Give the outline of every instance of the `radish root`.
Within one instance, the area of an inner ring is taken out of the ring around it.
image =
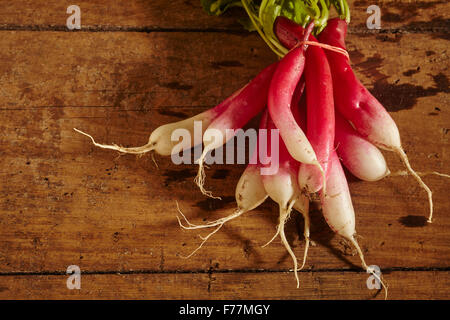
[[[310,244],[310,220],[309,215],[310,214],[301,212],[303,216],[304,220],[304,230],[305,246],[303,260],[301,267],[296,270],[302,270],[304,267],[306,263],[307,256]],[[278,226],[277,225],[277,230],[273,237],[265,244],[261,247],[263,248],[269,245],[277,236],[281,234],[282,230],[284,234],[284,225],[289,217],[291,211],[296,201],[292,201],[286,212],[289,212],[283,224],[281,223],[281,219],[280,217],[280,222]],[[280,216],[281,218],[282,214],[280,211]],[[290,245],[286,242],[288,247]],[[284,242],[282,243],[286,246]]]
[[[432,192],[428,186],[424,183],[420,177],[412,168],[409,162],[408,158],[406,154],[402,148],[394,148],[394,150],[400,157],[406,167],[406,168],[410,173],[417,181],[422,188],[425,189],[428,195],[429,204],[430,210],[429,218],[428,219],[428,223],[432,222],[433,211],[433,207]]]
[[[176,202],[177,206],[177,210],[180,214],[188,226],[184,226],[177,214],[176,216],[180,227],[186,230],[189,230],[205,228],[209,228],[217,226],[217,228],[205,237],[198,236],[203,240],[199,246],[192,252],[187,256],[182,256],[182,258],[187,259],[189,258],[197,252],[211,236],[218,232],[225,223],[240,216],[247,211],[243,210],[237,210],[232,214],[226,217],[215,220],[202,225],[197,225],[193,224],[188,220],[179,207],[178,201]]]
[[[159,171],[159,166],[155,158],[155,154],[153,153],[152,152],[151,157],[153,162],[157,170],[158,169]]]
[[[429,171],[425,172],[416,172],[420,177],[431,175],[435,175],[447,178],[450,178],[450,175],[441,173],[434,171]],[[392,177],[401,176],[406,176],[410,173],[407,171],[397,171],[395,172],[389,173],[388,176],[394,176]]]
[[[309,213],[307,212],[305,213],[301,212],[303,216],[304,220],[304,231],[305,245],[303,261],[301,267],[298,269],[301,270],[304,268],[306,261],[309,248],[310,244],[310,222]]]
[[[367,272],[372,274],[381,284],[385,290],[385,300],[387,300],[388,292],[388,288],[384,283],[380,277],[370,268],[367,265],[365,261],[363,253],[358,243],[354,237],[353,235],[352,237],[348,238],[347,239],[353,244],[356,249],[361,260],[362,266],[366,271]]]
[[[281,224],[280,222],[277,226],[277,230],[273,237],[265,244],[262,246],[261,247],[263,248],[269,245],[280,233]],[[289,216],[291,211],[295,203],[295,199],[294,202],[293,200],[289,206],[288,204],[288,207],[286,211],[287,213],[288,218]],[[281,206],[279,206],[280,210],[280,219],[282,215],[281,209]]]
[[[220,224],[215,230],[210,233],[205,237],[203,237],[199,235],[200,239],[202,239],[202,241],[200,245],[193,251],[187,256],[180,256],[183,257],[181,258],[188,259],[196,253],[196,252],[202,248],[202,247],[210,237],[220,230],[223,225],[224,224]]]
[[[279,232],[281,239],[281,240],[292,259],[294,263],[294,273],[296,280],[297,284],[297,288],[299,288],[299,279],[297,269],[298,271],[298,263],[297,259],[288,242],[285,235],[284,228],[286,221],[289,219],[292,208],[295,202],[295,200],[293,200],[286,209],[281,207],[280,205],[280,207]]]
[[[313,164],[316,166],[317,166],[321,173],[322,177],[322,188],[325,198],[327,195],[327,191],[326,193],[327,188],[326,181],[326,177],[325,172],[321,164],[317,161]]]
[[[242,215],[242,214],[246,212],[242,210],[238,210],[232,214],[226,217],[222,218],[212,221],[208,222],[205,224],[201,225],[197,225],[190,223],[187,219],[182,213],[183,212],[179,211],[185,221],[188,225],[188,226],[183,225],[179,217],[177,215],[177,217],[180,227],[186,230],[200,229],[204,228],[208,228],[223,224]]]
[[[97,143],[92,136],[82,131],[75,128],[73,128],[75,131],[86,136],[90,138],[93,144],[98,147],[105,149],[109,149],[118,151],[122,153],[134,154],[141,155],[155,149],[155,143],[150,143],[150,142],[145,145],[138,147],[125,148],[117,145],[115,144],[110,145],[102,144]]]
[[[299,283],[300,283],[298,275],[298,270],[300,270],[304,267],[306,260],[307,253],[309,248],[309,217],[307,214],[305,218],[305,234],[304,232],[306,242],[305,249],[304,257],[302,265],[300,269],[298,267],[298,260],[295,255],[290,246],[285,234],[284,227],[287,221],[290,217],[290,214],[295,203],[297,199],[293,199],[288,205],[286,209],[282,206],[279,206],[280,213],[279,222],[275,235],[264,245],[261,247],[265,247],[268,245],[279,235],[283,244],[290,255],[294,263],[294,272],[297,284],[297,288],[299,288]]]
[[[214,196],[211,191],[206,190],[204,187],[206,177],[205,168],[204,170],[205,165],[204,164],[205,158],[208,152],[212,150],[212,149],[207,146],[204,150],[198,161],[199,166],[197,175],[194,180],[197,185],[199,188],[202,194],[208,197],[221,200],[221,197]]]
[[[276,231],[276,233],[274,235],[268,242],[261,246],[263,248],[267,246],[271,243],[272,243],[275,238],[279,235],[280,231],[280,224],[278,224]]]

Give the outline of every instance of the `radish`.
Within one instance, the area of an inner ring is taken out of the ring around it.
[[[189,149],[202,142],[200,141],[195,141],[194,137],[198,134],[202,135],[206,129],[214,119],[225,111],[240,93],[244,89],[240,89],[215,107],[189,118],[184,120],[163,125],[154,130],[150,136],[147,144],[139,147],[133,147],[127,148],[119,146],[115,144],[109,145],[97,143],[92,136],[78,129],[74,128],[74,130],[90,138],[94,145],[101,148],[115,150],[124,153],[141,155],[150,151],[154,151],[160,155],[164,156],[168,156],[179,153],[180,151]],[[184,139],[180,142],[177,140],[173,139],[172,133],[178,129],[183,129],[187,130],[192,138],[191,140]],[[199,133],[195,132],[195,123],[199,122],[201,122],[201,126],[202,132]]]
[[[381,283],[385,289],[385,297],[387,297],[387,288],[378,276],[366,264],[363,253],[358,243],[355,238],[356,233],[355,226],[355,215],[347,182],[344,172],[337,156],[336,152],[332,152],[330,159],[328,177],[328,192],[329,196],[325,196],[322,190],[320,193],[323,215],[327,223],[334,232],[351,242],[356,249],[361,260],[362,266],[366,271],[373,274]]]
[[[361,135],[379,147],[387,150],[396,152],[400,157],[409,172],[426,191],[428,196],[430,210],[428,222],[432,223],[433,207],[432,192],[419,176],[412,168],[401,144],[399,131],[394,121],[386,110],[381,104],[361,83],[356,77],[352,70],[348,59],[341,55],[327,50],[328,61],[329,60],[332,72],[336,106],[343,116],[352,123],[352,124]],[[326,44],[338,47],[345,49],[345,38],[347,30],[347,23],[343,20],[335,18],[329,21],[327,26],[320,35],[320,41]]]
[[[297,287],[299,287],[299,280],[297,271],[298,267],[297,259],[286,238],[284,230],[284,226],[290,216],[293,207],[303,215],[305,219],[305,230],[304,234],[306,242],[303,263],[301,269],[305,264],[309,243],[309,218],[308,214],[309,208],[309,203],[308,198],[301,193],[297,181],[299,164],[290,154],[282,139],[275,141],[269,141],[268,144],[275,143],[279,143],[279,169],[277,173],[272,175],[263,175],[262,179],[264,187],[269,197],[279,205],[279,222],[276,233],[272,238],[265,246],[272,242],[280,234],[281,240],[294,262],[294,272],[297,283]],[[266,129],[270,130],[277,129],[269,115]],[[273,150],[270,146],[266,150]]]
[[[335,140],[336,150],[343,164],[353,175],[362,180],[367,181],[377,181],[389,175],[390,173],[383,155],[378,148],[364,138],[351,126],[349,122],[338,113],[336,113],[336,136]]]
[[[326,183],[323,169],[317,158],[313,148],[301,128],[297,123],[292,113],[291,108],[292,97],[303,72],[305,61],[304,46],[297,46],[292,49],[280,62],[273,76],[270,86],[268,96],[268,107],[270,115],[276,127],[280,130],[280,134],[287,149],[293,158],[299,162],[316,166],[322,173],[324,188]],[[311,22],[305,34],[306,39],[312,31],[313,25]]]
[[[307,100],[307,136],[314,150],[318,160],[326,175],[327,171],[329,158],[331,153],[334,149],[335,127],[335,123],[332,80],[330,68],[325,54],[321,48],[314,46],[309,46],[306,52],[305,76]],[[314,166],[305,164],[301,166],[298,177],[300,188],[310,193],[318,192],[322,187],[321,172]],[[312,37],[312,41],[316,40]]]
[[[219,198],[213,196],[211,192],[204,189],[205,174],[203,166],[206,155],[211,151],[223,146],[226,142],[234,136],[229,134],[229,132],[242,128],[247,122],[263,110],[266,105],[267,99],[267,94],[272,76],[278,63],[274,63],[263,70],[247,85],[235,97],[230,103],[226,110],[211,122],[203,136],[204,149],[198,161],[198,172],[195,181],[203,194],[213,198]]]
[[[235,192],[235,197],[237,205],[237,210],[232,214],[226,217],[200,225],[196,225],[189,222],[178,207],[178,211],[181,215],[187,224],[187,226],[183,225],[178,216],[177,217],[180,226],[184,229],[190,230],[195,229],[209,228],[218,226],[216,229],[205,237],[200,238],[204,241],[190,254],[185,258],[188,258],[197,252],[209,238],[219,230],[227,222],[238,217],[243,214],[254,209],[264,202],[267,199],[268,195],[264,188],[260,172],[261,168],[261,164],[258,157],[258,151],[261,147],[261,143],[258,141],[249,164],[244,171],[237,184]],[[260,122],[260,129],[265,129],[266,127],[268,113],[266,109],[263,113]]]

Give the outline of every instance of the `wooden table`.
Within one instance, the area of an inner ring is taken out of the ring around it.
[[[221,17],[210,17],[203,12],[198,0],[172,1],[75,1],[81,9],[81,31],[67,31],[66,24],[68,3],[56,0],[12,1],[0,0],[0,165],[0,299],[244,299],[383,299],[383,294],[366,287],[367,273],[363,272],[352,248],[332,233],[317,210],[312,211],[312,239],[316,245],[311,248],[305,269],[300,272],[300,289],[296,288],[291,259],[278,239],[265,249],[260,247],[273,235],[277,221],[277,207],[270,201],[227,225],[206,243],[200,251],[189,259],[181,258],[199,245],[198,232],[181,230],[176,219],[176,200],[188,218],[197,223],[227,215],[235,210],[234,188],[244,165],[216,165],[207,170],[207,184],[223,201],[204,198],[193,183],[196,165],[173,165],[169,158],[155,156],[158,169],[148,155],[140,158],[94,147],[87,138],[73,131],[75,127],[90,133],[100,142],[134,146],[145,144],[151,131],[162,124],[189,117],[213,106],[242,86],[276,58],[259,37],[242,30],[232,13]],[[350,1],[353,19],[348,37],[348,47],[354,69],[363,82],[387,108],[399,126],[405,149],[417,171],[450,172],[449,49],[449,3],[445,0],[395,1]],[[424,222],[428,212],[427,196],[411,177],[391,177],[375,183],[362,182],[350,177],[350,187],[357,216],[357,230],[368,263],[380,266],[388,284],[390,299],[450,299],[450,206],[447,179],[430,175],[424,178],[434,192],[435,218],[431,225]],[[300,258],[303,252],[302,219],[295,214],[287,226],[288,239]],[[382,11],[382,30],[367,30],[365,23],[369,4],[378,4]],[[68,290],[66,270],[72,264],[81,268],[81,289]],[[384,152],[392,172],[403,169],[399,159],[391,153]]]

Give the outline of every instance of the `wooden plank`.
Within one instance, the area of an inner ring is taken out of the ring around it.
[[[2,32],[0,47],[5,49],[0,52],[0,78],[3,84],[0,90],[0,109],[34,108],[45,106],[99,106],[120,109],[140,110],[144,113],[155,107],[165,109],[170,106],[213,106],[245,84],[259,72],[262,67],[276,61],[276,57],[256,35],[220,35],[208,33],[130,33],[76,33],[40,32],[12,32]]]
[[[113,142],[127,146],[145,143],[151,130],[162,124],[195,114],[223,99],[244,84],[275,58],[257,37],[231,34],[213,35],[206,33],[195,34],[195,43],[186,41],[186,34],[100,33],[4,32],[0,40],[0,75],[3,86],[0,90],[1,122],[0,155],[0,189],[0,272],[28,272],[61,271],[73,263],[88,271],[171,270],[288,269],[292,263],[279,241],[264,249],[259,248],[273,235],[277,219],[275,206],[269,203],[225,227],[198,254],[187,260],[180,258],[193,250],[199,242],[195,232],[180,231],[175,219],[177,199],[187,216],[196,222],[229,214],[234,208],[233,192],[243,166],[216,166],[208,172],[208,184],[217,195],[225,196],[223,202],[204,199],[192,183],[196,168],[192,165],[178,167],[170,163],[170,159],[157,157],[160,169],[156,170],[149,156],[139,159],[94,148],[86,138],[75,133],[72,128],[77,127],[93,134],[102,142]],[[384,41],[373,35],[362,34],[349,36],[349,48],[356,72],[385,104],[398,124],[411,161],[418,170],[449,172],[448,135],[448,72],[447,45],[435,35],[405,34],[394,41]],[[449,267],[450,256],[448,227],[450,223],[447,181],[437,177],[425,178],[434,192],[436,211],[436,222],[428,226],[420,219],[428,213],[425,195],[412,179],[397,177],[374,183],[351,181],[350,185],[357,214],[357,227],[368,262],[385,268],[400,267]],[[318,213],[314,211],[312,238],[318,245],[311,248],[307,268],[359,268],[358,260],[341,240],[334,237]],[[288,235],[298,255],[302,255],[303,246],[299,232],[303,225],[297,216],[288,227]],[[392,154],[386,154],[392,171],[403,168]]]
[[[366,20],[370,17],[366,9],[371,5],[375,5],[379,6],[381,14],[381,30],[386,31],[394,30],[396,32],[448,32],[448,16],[450,13],[450,5],[447,1],[425,0],[427,1],[419,0],[356,0],[347,2],[350,4],[351,22],[350,26],[351,32],[367,32]]]
[[[81,23],[84,28],[89,28],[109,29],[116,26],[123,27],[124,29],[144,27],[150,30],[163,28],[176,29],[230,29],[241,30],[240,26],[231,14],[221,19],[215,19],[203,11],[200,0],[172,1],[145,1],[141,0],[125,1],[105,0],[95,1],[81,0],[76,3],[81,8]],[[14,3],[0,0],[0,25],[20,27],[21,26],[64,27],[69,16],[66,12],[67,8],[70,4],[55,0],[45,1],[36,1],[20,0]]]
[[[148,31],[162,29],[209,29],[245,32],[236,19],[245,16],[242,9],[235,9],[220,17],[209,16],[201,9],[200,0],[172,1],[144,1],[140,0],[128,1],[94,1],[81,0],[76,3],[81,8],[82,18],[82,28],[94,30],[115,30]],[[366,10],[369,6],[375,4],[381,8],[382,30],[396,29],[417,32],[438,30],[442,32],[448,29],[448,15],[450,11],[450,4],[444,0],[427,0],[415,1],[405,0],[397,1],[375,0],[349,0],[352,19],[351,28],[352,32],[367,32],[366,21],[368,17]],[[69,4],[57,0],[43,1],[36,1],[22,0],[14,1],[0,0],[0,25],[5,29],[49,29],[64,30],[68,15],[65,10]]]
[[[160,299],[164,300],[187,299],[273,299],[277,300],[294,299],[384,299],[384,293],[377,290],[369,290],[366,285],[368,274],[348,272],[304,272],[300,273],[301,287],[297,290],[292,273],[257,273],[167,274],[133,274],[81,275],[81,290],[70,290],[66,288],[67,275],[54,275],[0,276],[0,299]],[[389,286],[388,299],[449,299],[450,272],[446,271],[396,271],[384,276]]]

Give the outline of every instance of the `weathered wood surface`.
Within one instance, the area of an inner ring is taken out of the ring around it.
[[[157,13],[166,1],[111,2],[109,8],[101,2],[78,4],[93,14],[82,14],[85,23],[99,29],[94,32],[59,32],[60,18],[65,21],[65,8],[57,2],[0,2],[0,115],[1,119],[0,148],[0,298],[58,298],[65,297],[135,298],[369,298],[374,294],[365,287],[366,273],[357,273],[359,262],[347,245],[333,235],[317,212],[313,213],[312,239],[318,244],[311,248],[305,272],[301,272],[302,290],[296,290],[292,273],[278,272],[291,269],[291,260],[278,240],[265,249],[259,248],[274,234],[278,211],[271,202],[224,227],[194,256],[187,260],[181,258],[200,244],[195,232],[181,231],[176,221],[176,199],[189,218],[196,222],[226,215],[234,210],[234,187],[244,166],[215,166],[209,170],[207,183],[215,193],[224,196],[224,201],[206,199],[200,195],[193,182],[196,170],[194,165],[175,166],[166,158],[155,156],[160,169],[156,169],[150,157],[123,156],[93,147],[87,138],[74,133],[74,127],[90,132],[100,141],[128,146],[144,144],[150,132],[159,125],[191,116],[214,105],[242,86],[275,58],[256,35],[232,31],[240,29],[232,17],[207,17],[195,1],[180,2],[180,6],[191,6],[178,11],[176,20]],[[414,167],[421,171],[432,170],[450,173],[449,156],[448,29],[411,29],[410,22],[434,20],[436,13],[445,16],[449,6],[442,2],[422,1],[415,4],[419,14],[391,26],[401,31],[363,32],[362,26],[348,37],[348,48],[357,74],[391,112],[401,131],[404,146]],[[425,179],[434,192],[436,221],[430,225],[423,222],[428,210],[425,194],[410,177],[391,177],[375,184],[351,180],[350,186],[357,215],[357,228],[368,262],[391,272],[386,278],[391,287],[391,298],[448,298],[450,250],[448,180],[431,176]],[[87,274],[82,291],[76,294],[66,289],[64,271],[71,264],[79,265]],[[301,218],[295,217],[288,225],[288,236],[296,252],[302,256]],[[385,152],[392,172],[403,168],[394,155]],[[354,9],[352,24],[365,19],[366,13],[357,14]],[[143,27],[135,32],[119,32],[122,26]],[[142,32],[149,26],[156,26],[157,32]],[[118,278],[117,272],[133,273]],[[157,282],[157,290],[146,285]],[[217,279],[209,286],[210,277]],[[354,6],[365,7],[361,1]]]

